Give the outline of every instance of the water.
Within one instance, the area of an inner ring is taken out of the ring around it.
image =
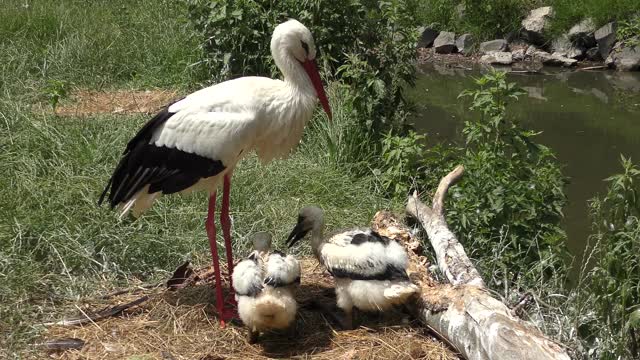
[[[572,71],[545,68],[542,74],[510,74],[508,80],[516,82],[527,91],[528,96],[524,96],[508,109],[509,114],[519,118],[525,127],[543,132],[536,138],[539,142],[552,148],[563,165],[563,173],[571,178],[566,192],[570,203],[565,209],[565,227],[568,237],[568,248],[579,260],[586,245],[591,226],[588,216],[587,201],[596,195],[606,192],[606,183],[602,180],[620,171],[620,153],[633,159],[636,164],[640,164],[640,73]],[[430,142],[455,140],[460,135],[464,120],[472,119],[474,115],[457,96],[463,90],[474,86],[472,77],[481,76],[480,71],[447,68],[428,64],[419,68],[419,77],[415,88],[408,95],[418,106],[414,121],[417,130],[429,134]]]

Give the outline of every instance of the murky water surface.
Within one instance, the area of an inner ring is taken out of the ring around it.
[[[565,225],[568,235],[568,247],[573,254],[580,256],[586,244],[590,228],[587,211],[587,200],[606,190],[605,178],[620,171],[620,153],[632,158],[636,164],[640,164],[640,73],[619,73],[606,71],[571,71],[545,68],[542,74],[510,74],[509,79],[518,83],[528,94],[508,109],[510,115],[518,117],[526,127],[541,131],[538,141],[552,148],[564,166],[564,173],[570,177],[570,183],[567,189],[569,204],[565,210]],[[463,122],[478,115],[469,112],[466,105],[456,97],[463,89],[473,87],[473,78],[481,75],[480,70],[468,70],[430,65],[420,66],[416,88],[411,91],[409,96],[417,103],[418,109],[414,120],[417,130],[430,134],[430,142],[452,140],[460,136]]]

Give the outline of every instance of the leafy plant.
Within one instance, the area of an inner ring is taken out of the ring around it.
[[[400,198],[404,198],[408,194],[411,177],[419,172],[423,159],[424,147],[422,143],[425,139],[425,135],[419,135],[413,131],[409,131],[406,135],[401,136],[395,135],[390,132],[386,134],[382,141],[382,165],[384,170],[377,172],[381,177],[383,187],[387,192]]]
[[[54,112],[55,112],[60,101],[62,99],[66,98],[68,94],[68,84],[66,81],[56,80],[50,80],[45,90],[45,94]]]
[[[596,264],[590,273],[591,283],[587,290],[593,298],[594,309],[597,315],[597,321],[590,326],[588,339],[597,356],[602,359],[637,358],[640,354],[639,344],[640,328],[640,260],[638,256],[640,252],[640,169],[627,158],[621,157],[623,172],[606,179],[609,184],[607,194],[602,198],[596,198],[590,202],[590,212],[593,224],[594,232],[590,240],[594,243],[597,254]]]
[[[532,141],[536,134],[521,127],[507,112],[509,103],[516,100],[523,92],[512,83],[507,82],[505,74],[494,71],[476,80],[477,88],[464,91],[459,97],[471,99],[470,109],[480,113],[478,118],[466,121],[463,131],[467,148],[461,148],[455,153],[446,153],[448,165],[443,166],[443,161],[438,161],[426,167],[426,171],[437,175],[429,178],[440,178],[443,170],[451,169],[454,164],[461,163],[465,165],[466,173],[459,185],[450,189],[450,199],[447,205],[447,216],[450,227],[459,236],[478,263],[490,286],[501,292],[505,299],[516,301],[524,291],[547,291],[539,284],[550,281],[562,284],[567,269],[565,235],[560,225],[563,216],[562,209],[566,203],[563,188],[566,182],[551,150]],[[430,158],[438,157],[431,153]]]

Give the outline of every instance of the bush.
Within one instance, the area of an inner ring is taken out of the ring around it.
[[[506,299],[516,301],[521,291],[539,288],[541,283],[553,278],[561,283],[567,271],[565,235],[560,226],[563,205],[567,204],[563,189],[566,182],[551,150],[532,141],[535,133],[524,129],[506,114],[507,105],[523,92],[512,83],[508,83],[504,73],[492,72],[477,80],[478,89],[464,91],[461,96],[473,100],[470,109],[480,111],[480,117],[476,120],[466,122],[463,130],[468,147],[444,155],[427,166],[427,171],[438,176],[429,177],[435,181],[458,162],[465,165],[466,173],[459,185],[450,189],[450,199],[447,205],[447,217],[451,230],[459,236],[472,257],[476,258],[490,287],[504,291],[503,295]],[[437,159],[441,148],[431,150],[431,158]],[[430,187],[435,188],[435,182]]]
[[[591,200],[590,209],[594,232],[590,240],[594,245],[597,256],[596,264],[590,273],[591,283],[587,290],[593,301],[593,308],[596,314],[596,321],[588,328],[588,338],[592,348],[600,359],[639,358],[640,302],[640,224],[640,169],[629,160],[622,157],[623,173],[608,178],[609,186],[607,194],[602,198]]]
[[[341,2],[324,0],[285,1],[205,0],[185,0],[188,6],[190,19],[203,41],[209,67],[218,80],[244,75],[277,75],[269,50],[269,40],[274,26],[288,18],[296,18],[310,28],[319,47],[326,72],[350,87],[356,116],[369,127],[376,129],[387,128],[396,124],[403,125],[406,115],[402,89],[413,82],[415,74],[414,66],[416,33],[412,18],[412,2],[397,0],[380,2],[371,0]]]

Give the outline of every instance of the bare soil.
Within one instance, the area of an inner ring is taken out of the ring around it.
[[[168,90],[118,90],[108,91],[86,90],[79,90],[72,92],[70,98],[59,105],[56,110],[56,114],[62,116],[85,116],[97,114],[130,114],[141,113],[150,114],[156,112],[178,97],[177,91]]]

